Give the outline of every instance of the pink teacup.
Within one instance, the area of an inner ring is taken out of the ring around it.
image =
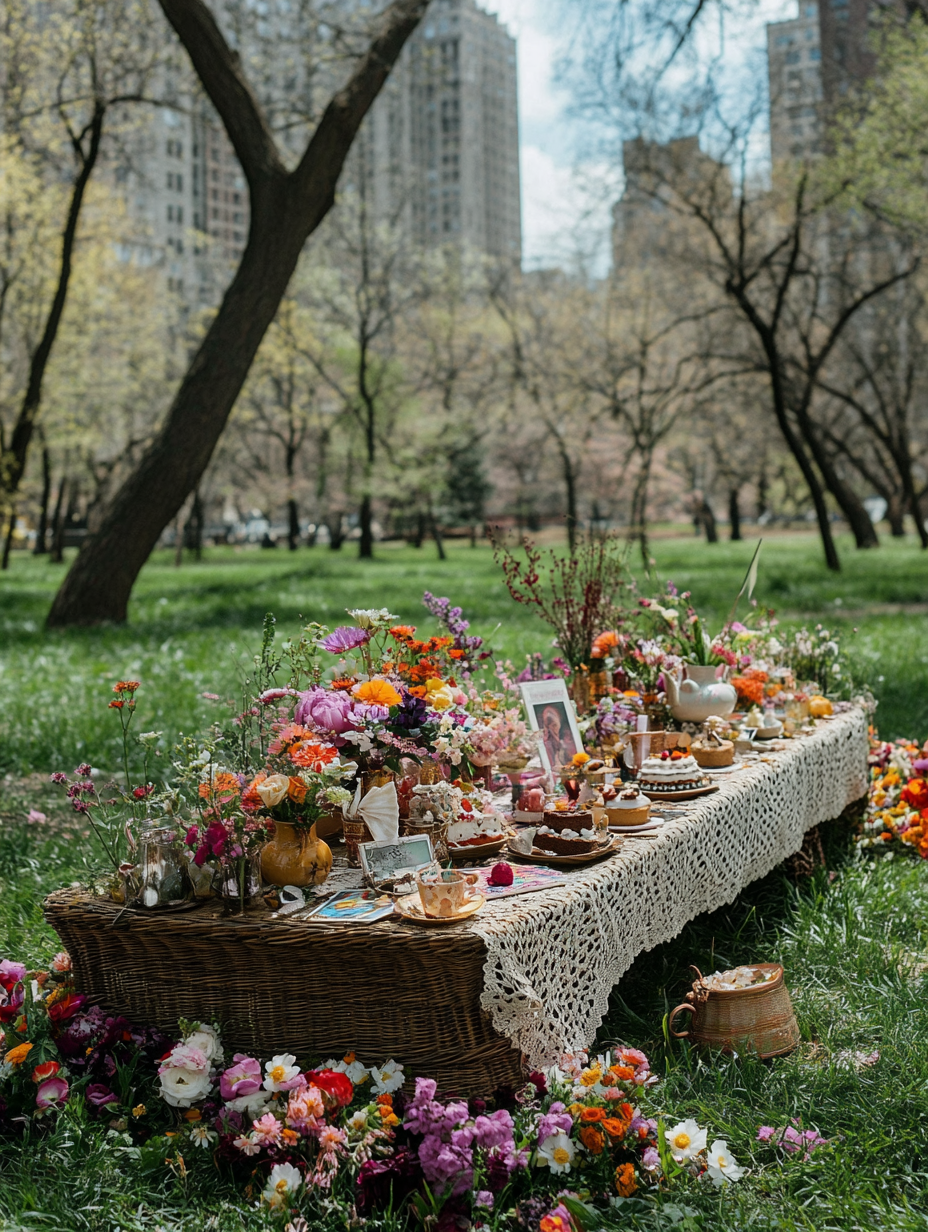
[[[438,874],[417,875],[417,884],[423,911],[427,917],[449,919],[461,914],[477,894],[475,887],[479,879],[476,873],[465,873],[451,869],[444,869]]]

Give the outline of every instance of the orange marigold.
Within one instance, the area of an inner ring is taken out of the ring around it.
[[[615,1187],[619,1196],[626,1198],[632,1196],[638,1188],[633,1165],[629,1163],[619,1164],[616,1169],[614,1177]]]
[[[113,687],[113,692],[119,693],[122,692],[135,692],[140,686],[140,682],[136,681],[118,681]]]
[[[230,794],[237,795],[240,789],[239,783],[237,778],[234,774],[227,772],[222,772],[215,775],[213,782],[213,790],[218,795]]]
[[[330,689],[335,690],[347,691],[352,689],[356,683],[354,678],[348,677],[333,680],[330,684]]]
[[[401,695],[388,681],[375,678],[368,681],[355,685],[352,691],[359,700],[375,705],[379,705],[388,707],[398,705],[401,701]]]
[[[580,1120],[584,1123],[592,1123],[601,1122],[606,1119],[606,1113],[601,1107],[584,1107],[580,1114]]]
[[[763,701],[764,693],[764,682],[756,679],[750,679],[745,676],[734,676],[731,681],[737,691],[739,698],[754,704],[758,705]]]
[[[290,760],[294,765],[304,768],[309,768],[318,772],[326,765],[335,761],[338,755],[337,751],[333,746],[315,743],[304,742],[292,749],[289,754]]]
[[[266,773],[262,771],[255,775],[251,783],[246,786],[241,795],[241,807],[246,811],[253,812],[263,808],[263,802],[257,791],[257,786],[261,783],[268,777]]]
[[[4,1060],[8,1063],[15,1066],[21,1064],[26,1058],[33,1047],[32,1042],[25,1042],[9,1050],[6,1054]]]
[[[622,1119],[609,1117],[602,1122],[602,1127],[612,1140],[622,1139],[628,1131],[629,1127],[629,1122]]]
[[[585,1125],[580,1129],[579,1136],[582,1143],[593,1155],[597,1155],[601,1154],[605,1146],[605,1138],[601,1130],[598,1126],[590,1125]]]
[[[416,626],[400,625],[391,627],[388,631],[389,635],[397,640],[407,640],[413,638],[416,631]]]
[[[592,644],[591,653],[591,658],[602,658],[607,656],[609,650],[619,645],[619,636],[616,631],[608,630],[599,634],[594,640]]]
[[[613,1065],[609,1071],[618,1081],[631,1081],[634,1077],[635,1072],[633,1067],[620,1065]]]

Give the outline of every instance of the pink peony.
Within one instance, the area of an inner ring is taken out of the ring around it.
[[[323,1118],[325,1109],[322,1097],[319,1090],[314,1086],[308,1086],[290,1093],[286,1116],[287,1125],[291,1128],[304,1132],[314,1128],[317,1120]]]
[[[276,1144],[281,1138],[282,1126],[271,1112],[266,1114],[253,1122],[252,1141],[259,1145],[270,1146]]]
[[[220,1091],[222,1098],[226,1101],[256,1093],[262,1086],[262,1073],[259,1061],[243,1054],[235,1054],[233,1058],[235,1063],[220,1076]]]
[[[351,699],[342,692],[334,692],[317,686],[303,693],[294,713],[295,723],[312,726],[316,730],[324,734],[337,737],[354,728]],[[338,744],[343,742],[336,739],[332,742]]]
[[[45,1110],[58,1107],[67,1101],[69,1090],[69,1086],[66,1080],[60,1076],[54,1076],[40,1083],[37,1088],[36,1097],[36,1105],[38,1109]]]

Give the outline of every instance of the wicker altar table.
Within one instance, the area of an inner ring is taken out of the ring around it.
[[[370,925],[331,925],[307,919],[272,918],[261,910],[242,919],[224,918],[212,903],[186,913],[158,915],[121,909],[71,888],[50,895],[44,911],[72,956],[78,985],[91,999],[138,1022],[175,1030],[178,1017],[218,1019],[228,1046],[266,1053],[287,1050],[325,1059],[351,1048],[368,1065],[392,1057],[406,1065],[408,1075],[430,1074],[444,1090],[479,1094],[518,1081],[524,1067],[537,1067],[592,1041],[606,1011],[610,991],[638,954],[674,937],[693,916],[718,908],[799,849],[807,830],[839,815],[866,792],[867,721],[863,711],[851,709],[727,776],[718,776],[720,792],[691,802],[653,838],[629,838],[612,857],[567,873],[567,885],[492,902],[472,921],[433,930],[393,918]]]

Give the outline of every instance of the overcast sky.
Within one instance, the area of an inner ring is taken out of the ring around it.
[[[607,262],[609,217],[607,200],[591,196],[589,185],[603,180],[608,168],[586,167],[577,177],[577,150],[583,145],[583,123],[568,116],[570,96],[554,85],[554,66],[569,32],[569,0],[477,0],[480,5],[498,16],[518,43],[519,105],[521,153],[523,254],[526,267],[555,263],[572,251],[578,231],[582,231],[585,249],[599,242],[600,262]],[[727,31],[726,62],[734,73],[749,60],[757,72],[757,57],[764,47],[764,21],[792,18],[797,14],[797,0],[758,0],[754,16]]]

